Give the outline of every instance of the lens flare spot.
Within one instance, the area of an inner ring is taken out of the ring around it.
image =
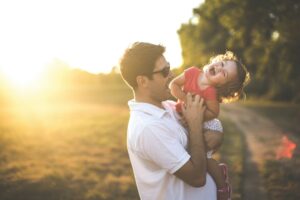
[[[290,140],[289,139],[287,136],[283,136],[281,140],[281,142],[276,155],[276,159],[287,158],[292,158],[294,150],[295,150],[296,146],[296,144]]]

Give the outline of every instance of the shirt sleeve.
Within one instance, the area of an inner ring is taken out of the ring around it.
[[[137,146],[144,158],[150,160],[162,168],[167,170],[172,174],[182,167],[190,158],[190,156],[187,152],[184,147],[180,142],[178,138],[176,138],[175,134],[170,133],[170,131],[162,124],[158,124],[160,125],[155,124],[155,125],[145,127],[140,135]]]

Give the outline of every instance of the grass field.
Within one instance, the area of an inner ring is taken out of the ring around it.
[[[0,200],[32,199],[39,199],[50,200],[67,199],[138,199],[138,197],[126,149],[126,132],[128,116],[127,106],[123,102],[127,101],[128,96],[123,95],[123,99],[116,99],[123,93],[112,93],[111,101],[107,101],[109,93],[97,104],[98,93],[89,93],[94,95],[94,100],[86,97],[76,99],[68,98],[61,100],[41,102],[26,98],[16,100],[8,106],[2,106],[0,117]],[[105,90],[100,93],[105,94]]]
[[[242,197],[242,185],[243,177],[244,159],[243,154],[245,150],[244,140],[243,136],[240,131],[229,119],[221,118],[222,123],[224,128],[224,134],[225,132],[224,140],[221,147],[219,152],[216,153],[215,158],[221,162],[225,162],[228,166],[229,171],[230,183],[232,186],[233,191],[232,192],[232,199],[236,200],[240,200]]]
[[[126,149],[126,132],[128,116],[127,100],[132,96],[127,88],[115,86],[110,89],[86,88],[79,88],[63,92],[58,95],[54,94],[32,98],[21,96],[6,102],[1,106],[0,121],[0,200],[22,200],[26,199],[35,200],[61,200],[132,199],[139,199]],[[240,133],[228,119],[222,119],[226,135],[223,145],[217,158],[228,163],[230,170],[230,175],[234,190],[233,199],[241,199],[241,186],[243,171],[243,139]],[[267,162],[265,175],[268,186],[272,188],[280,186],[280,181],[294,181],[289,188],[294,188],[290,192],[296,193],[295,189],[299,185],[295,185],[299,179],[299,169],[292,173],[294,164],[283,164],[279,162]],[[283,174],[274,178],[274,174],[278,175],[277,170],[284,170]],[[299,160],[293,161],[287,162],[296,162],[299,167]],[[283,176],[288,172],[288,177]]]
[[[249,102],[244,105],[249,108],[253,109],[257,112],[273,120],[283,131],[284,135],[286,135],[291,141],[297,145],[293,153],[292,158],[286,158],[275,160],[266,160],[264,166],[263,172],[265,184],[268,193],[269,199],[276,200],[293,200],[300,199],[300,133],[300,128],[299,124],[300,120],[300,106],[295,104],[279,103],[263,102],[258,104],[257,102]]]
[[[87,88],[79,88],[58,94],[49,94],[45,97],[31,98],[21,96],[2,108],[0,126],[0,199],[10,200],[21,199],[43,199],[47,200],[68,199],[83,199],[87,200],[100,199],[139,199],[126,149],[126,132],[128,116],[127,100],[131,97],[130,91],[122,87],[111,87],[111,89]],[[220,159],[229,161],[229,165],[238,176],[234,176],[235,196],[240,197],[239,184],[241,180],[241,156],[237,156],[226,147],[234,140],[238,153],[241,147],[239,134],[227,120],[227,131],[231,131],[235,137],[227,137],[221,151],[226,153]]]
[[[280,127],[290,136],[295,139],[300,137],[300,126],[298,125],[300,121],[300,105],[298,104],[289,103],[261,102],[254,102],[250,101],[244,104],[244,105],[249,108],[253,109],[257,112],[271,119]]]

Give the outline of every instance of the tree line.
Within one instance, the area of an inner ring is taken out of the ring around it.
[[[233,51],[247,67],[251,75],[251,82],[246,91],[254,97],[261,97],[276,100],[280,100],[300,102],[300,65],[300,35],[298,31],[300,26],[300,0],[294,0],[207,0],[202,4],[193,10],[193,16],[188,23],[182,24],[178,32],[180,39],[182,49],[183,63],[182,70],[190,66],[195,65],[200,67],[207,63],[210,57],[228,50]]]

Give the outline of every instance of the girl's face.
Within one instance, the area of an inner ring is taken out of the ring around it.
[[[208,65],[204,66],[203,70],[204,72],[204,74],[211,85],[216,86],[220,86],[225,84],[231,81],[233,81],[237,79],[237,74],[238,76],[237,70],[237,66],[235,62],[236,61],[227,60],[222,61],[214,62]]]

